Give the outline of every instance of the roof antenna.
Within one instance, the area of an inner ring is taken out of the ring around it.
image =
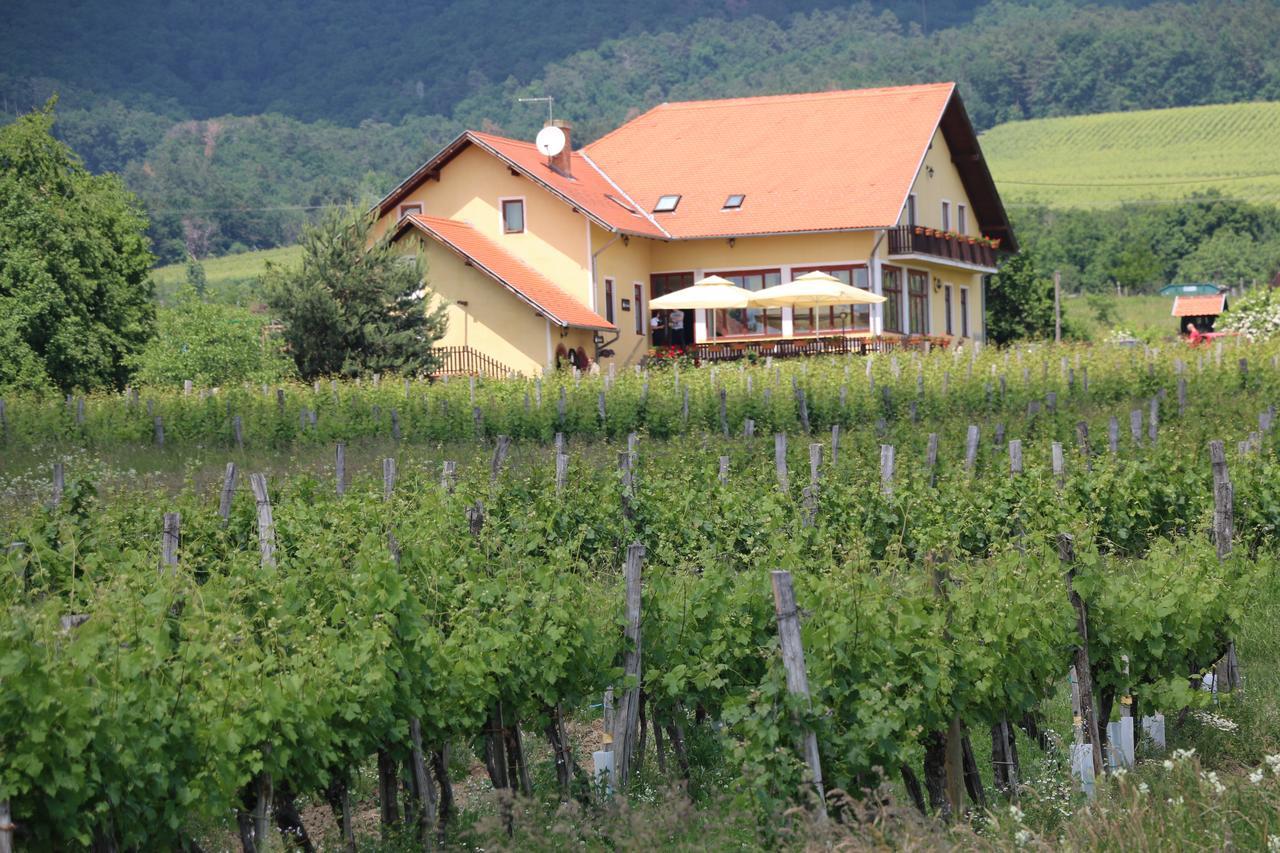
[[[547,102],[548,114],[547,124],[550,125],[553,120],[553,115],[554,97],[550,96],[541,96],[537,97],[521,97],[516,100],[521,103],[526,103]]]

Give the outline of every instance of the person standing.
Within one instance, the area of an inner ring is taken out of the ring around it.
[[[684,313],[681,309],[677,308],[669,312],[667,325],[668,335],[668,343],[682,345],[686,344],[684,333]]]

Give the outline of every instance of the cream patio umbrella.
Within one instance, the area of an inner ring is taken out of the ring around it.
[[[695,282],[692,286],[657,297],[650,302],[650,308],[662,310],[683,309],[723,309],[748,307],[748,302],[751,292],[746,290],[719,276],[712,275]]]
[[[807,308],[826,305],[871,304],[883,303],[887,298],[842,282],[838,279],[822,271],[814,271],[798,277],[790,282],[750,293],[748,302],[751,307],[771,307],[786,306]],[[819,331],[815,326],[815,335]]]

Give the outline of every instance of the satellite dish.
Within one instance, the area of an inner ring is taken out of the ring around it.
[[[541,153],[549,157],[554,157],[562,152],[566,144],[566,135],[561,128],[553,126],[546,126],[538,133],[535,140],[536,147]]]

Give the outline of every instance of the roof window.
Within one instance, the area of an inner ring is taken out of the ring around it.
[[[615,195],[606,193],[605,197],[625,210],[632,215],[639,215],[637,211],[630,205]]]
[[[680,201],[683,196],[676,194],[671,195],[664,195],[659,198],[653,210],[656,213],[674,212]]]
[[[727,198],[723,206],[723,210],[736,210],[741,208],[745,199],[745,194],[730,194]]]

